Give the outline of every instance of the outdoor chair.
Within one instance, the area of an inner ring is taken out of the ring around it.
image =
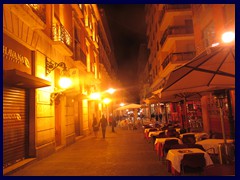
[[[179,134],[177,132],[175,128],[169,128],[167,132],[167,137],[178,137]]]
[[[185,129],[180,129],[180,134],[183,134],[187,132],[187,130]]]
[[[201,150],[206,151],[201,144],[185,144],[189,147],[187,148],[197,148]]]
[[[172,149],[180,149],[189,148],[188,145],[184,144],[175,144],[171,146],[169,150]]]
[[[212,139],[223,139],[223,137],[222,133],[219,133],[215,132],[217,133],[212,133],[210,137]]]
[[[183,144],[195,144],[196,143],[196,139],[194,134],[185,134],[187,135],[183,135],[182,140]]]
[[[154,145],[156,138],[165,138],[166,137],[165,132],[160,132],[158,135],[154,136],[152,136],[152,140],[153,144]]]
[[[173,145],[179,144],[179,143],[177,139],[170,139],[166,140],[163,147],[163,151],[165,155],[166,155]]]
[[[198,175],[201,175],[202,171],[203,173],[204,168],[206,165],[206,161],[204,155],[204,153],[186,153],[188,154],[184,154],[183,159],[181,161],[181,173],[182,175],[186,175],[188,173],[198,173]]]

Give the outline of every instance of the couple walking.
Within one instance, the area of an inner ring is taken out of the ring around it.
[[[92,125],[95,137],[97,137],[97,136],[99,129],[100,125],[102,130],[102,135],[103,139],[105,139],[106,129],[106,128],[108,124],[107,120],[103,114],[102,117],[99,122],[100,123],[98,123],[96,118],[94,114],[93,120],[93,124]]]

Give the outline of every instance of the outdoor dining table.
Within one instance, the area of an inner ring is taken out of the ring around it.
[[[208,134],[204,132],[189,132],[191,133],[186,133],[180,134],[180,136],[181,140],[184,135],[194,134],[196,141],[200,141],[203,137],[208,139],[209,138],[209,134]]]
[[[149,133],[154,132],[156,131],[149,131],[154,128],[145,128],[144,131],[144,136],[148,141],[151,136],[149,136]],[[153,129],[157,129],[159,128],[155,128]],[[158,131],[159,131],[159,130],[158,129]]]
[[[181,144],[182,144],[182,141],[178,138],[172,137],[168,137],[166,138],[156,138],[154,145],[155,145],[155,149],[159,158],[164,156],[163,147],[166,140],[174,139],[178,140],[178,143]]]
[[[157,131],[152,131],[148,133],[148,137],[151,138],[152,136],[156,136],[160,133],[165,131],[159,130]]]
[[[204,155],[206,162],[206,166],[214,165],[213,164],[213,162],[209,154],[204,151],[201,150],[197,148],[185,148],[183,149],[170,149],[167,154],[166,159],[168,163],[168,171],[172,173],[174,175],[180,175],[181,171],[181,161],[183,158],[184,154],[191,153],[204,153]]]
[[[198,144],[202,145],[205,150],[209,153],[214,154],[218,154],[219,152],[218,153],[218,148],[219,144],[220,144],[224,143],[224,139],[207,139],[200,141],[196,142],[196,144]],[[227,143],[232,143],[235,141],[232,139],[227,139],[227,141],[226,139]]]

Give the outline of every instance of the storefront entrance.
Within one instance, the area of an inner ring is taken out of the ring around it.
[[[3,89],[3,167],[6,167],[24,159],[25,159],[28,154],[28,134],[29,120],[27,112],[28,106],[27,102],[28,95],[27,97],[27,92],[25,89],[9,87],[4,86]]]

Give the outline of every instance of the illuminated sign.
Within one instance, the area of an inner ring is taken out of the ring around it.
[[[18,53],[10,48],[7,47],[3,45],[3,55],[6,60],[10,60],[11,61],[18,64],[22,64],[26,66],[28,68],[30,68],[30,63],[27,57],[24,56],[19,53]]]

